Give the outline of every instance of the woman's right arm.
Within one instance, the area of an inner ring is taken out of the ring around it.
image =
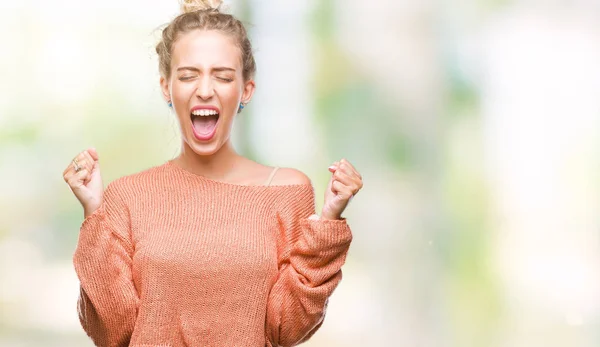
[[[100,172],[99,157],[94,148],[89,148],[76,156],[63,172],[64,179],[84,209],[85,218],[80,230],[79,239],[73,259],[76,272],[80,281],[80,294],[78,302],[79,319],[84,329],[98,347],[128,346],[136,321],[139,299],[133,284],[132,273],[132,259],[133,247],[130,235],[130,221],[128,209],[118,193],[114,183],[109,184],[105,193]]]
[[[139,298],[133,282],[132,269],[132,261],[133,247],[131,239],[129,211],[111,182],[104,193],[101,205],[90,215],[86,217],[81,227],[77,246],[73,258],[75,269],[80,281],[80,294],[78,302],[79,319],[83,328],[98,347],[115,347],[128,346],[136,322]]]

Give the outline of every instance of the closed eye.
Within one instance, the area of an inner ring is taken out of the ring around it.
[[[194,76],[183,76],[178,79],[181,81],[185,81],[190,80],[196,77]]]

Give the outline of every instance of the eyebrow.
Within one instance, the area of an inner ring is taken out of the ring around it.
[[[199,69],[195,67],[187,66],[183,66],[185,67],[181,67],[177,68],[177,71],[188,70],[194,71],[196,72],[200,72],[200,69]],[[232,68],[228,67],[216,67],[211,70],[219,72],[222,71],[231,71],[235,72],[236,70]]]

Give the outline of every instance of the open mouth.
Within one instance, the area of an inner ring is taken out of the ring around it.
[[[199,109],[193,111],[190,115],[193,127],[197,137],[202,140],[208,140],[214,135],[217,123],[219,118],[219,112],[213,109]]]

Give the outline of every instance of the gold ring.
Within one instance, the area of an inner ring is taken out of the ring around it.
[[[79,172],[81,169],[81,168],[78,164],[76,157],[72,162],[74,166],[75,172]]]

